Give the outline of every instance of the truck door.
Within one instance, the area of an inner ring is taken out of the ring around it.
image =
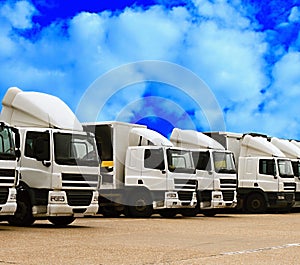
[[[144,163],[142,175],[142,179],[144,183],[151,190],[167,190],[167,189],[166,166],[164,156],[164,152],[162,148],[150,147],[149,148],[145,148],[144,153]]]
[[[50,149],[50,133],[47,131],[27,131],[25,137],[25,141],[23,145],[23,154],[20,165],[21,181],[25,182],[30,188],[39,189],[51,189],[51,177],[52,169]]]
[[[193,151],[192,154],[194,162],[194,164],[196,168],[196,174],[198,182],[198,189],[202,191],[205,190],[213,190],[214,188],[214,173],[212,170],[211,160],[209,151]]]
[[[277,192],[279,188],[279,179],[278,174],[276,168],[276,164],[274,159],[266,159],[262,158],[264,159],[259,159],[259,173],[257,176],[257,184],[263,191],[268,192]]]

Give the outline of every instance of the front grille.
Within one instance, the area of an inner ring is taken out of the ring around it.
[[[0,169],[0,185],[3,186],[12,186],[14,184],[15,178],[15,170],[13,169]]]
[[[180,191],[178,192],[179,200],[182,201],[190,201],[192,200],[193,192],[184,191]]]
[[[5,204],[7,201],[9,193],[9,189],[7,188],[0,188],[0,204]]]
[[[89,206],[91,202],[93,194],[93,192],[91,191],[73,190],[66,190],[68,205],[73,206]]]
[[[176,191],[177,190],[190,190],[195,191],[196,189],[197,184],[197,180],[189,179],[176,179],[175,177],[174,182]]]
[[[97,188],[98,186],[98,175],[88,174],[69,174],[63,173],[62,176],[62,187],[65,188],[89,188],[87,189],[93,188]]]
[[[285,182],[284,185],[284,190],[287,191],[296,191],[296,183],[290,182]]]
[[[223,199],[225,201],[233,201],[234,199],[234,191],[222,191]]]
[[[230,188],[231,189],[235,189],[237,184],[237,180],[235,179],[220,179],[220,188],[222,189],[226,189]]]

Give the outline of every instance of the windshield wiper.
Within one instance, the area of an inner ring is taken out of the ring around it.
[[[285,174],[281,174],[279,175],[283,178],[293,178],[294,176],[295,175]]]
[[[226,174],[236,173],[236,170],[233,169],[221,168],[216,172],[219,173],[228,173]]]

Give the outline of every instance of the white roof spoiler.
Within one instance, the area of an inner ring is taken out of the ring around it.
[[[258,151],[263,154],[275,156],[273,157],[285,157],[284,153],[278,149],[275,145],[268,141],[266,138],[258,136],[245,135],[243,138],[242,143],[242,145]]]
[[[300,148],[292,142],[288,141],[290,140],[281,139],[274,137],[271,139],[271,143],[272,143],[283,152],[286,156],[291,158],[295,158],[299,159],[300,157]]]
[[[130,131],[131,134],[134,134],[143,138],[152,143],[153,145],[158,146],[168,146],[172,147],[173,145],[169,140],[162,135],[157,132],[147,128],[132,128]]]
[[[3,98],[2,105],[1,119],[14,126],[27,127],[39,127],[56,128],[70,130],[83,131],[82,126],[70,108],[61,100],[57,97],[48,94],[37,92],[24,92],[16,87],[10,87]]]
[[[200,132],[192,130],[183,130],[178,128],[174,128],[171,135],[170,140],[173,143],[177,146],[180,146],[192,148],[199,148],[210,149],[225,150],[225,149],[222,145],[212,138]]]

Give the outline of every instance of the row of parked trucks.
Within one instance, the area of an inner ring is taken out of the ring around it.
[[[300,143],[256,134],[242,134],[223,132],[215,132],[201,133],[196,131],[174,128],[169,140],[160,134],[142,125],[119,122],[97,122],[81,124],[66,104],[56,97],[38,92],[24,92],[17,88],[9,88],[2,102],[0,133],[0,217],[11,224],[23,226],[30,225],[37,219],[47,219],[55,225],[67,225],[73,222],[76,217],[90,216],[99,213],[111,217],[116,217],[122,214],[129,217],[149,217],[155,212],[164,217],[172,217],[179,213],[185,216],[194,216],[199,213],[210,216],[227,209],[239,209],[254,213],[265,212],[269,207],[289,211],[293,206],[300,207]]]

